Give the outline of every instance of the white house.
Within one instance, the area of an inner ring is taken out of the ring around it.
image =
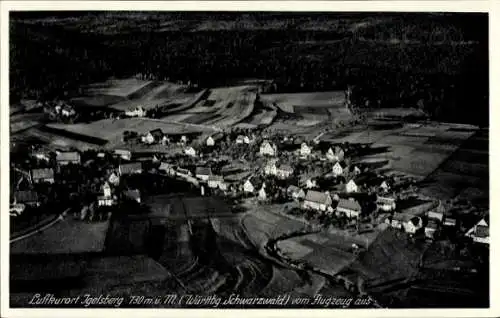
[[[131,160],[132,155],[131,151],[122,149],[116,149],[114,152],[114,154],[125,160]]]
[[[210,147],[214,146],[215,144],[215,140],[211,137],[213,136],[209,136],[206,140],[206,145]]]
[[[115,186],[119,185],[120,181],[120,179],[118,175],[114,172],[112,172],[109,177],[108,180],[109,183]]]
[[[304,141],[301,145],[300,151],[300,155],[303,157],[307,157],[308,156],[311,154],[311,149]]]
[[[163,137],[163,133],[161,129],[155,129],[148,132],[148,133],[141,137],[141,141],[144,143],[148,144],[152,144],[156,142],[161,142],[161,141]]]
[[[362,209],[360,205],[357,200],[351,199],[340,199],[338,205],[336,209],[337,215],[345,214],[349,219],[358,218],[360,216]]]
[[[255,187],[254,186],[250,180],[249,178],[248,181],[247,179],[243,185],[243,191],[247,193],[253,193],[255,191]]]
[[[186,144],[188,141],[187,136],[183,135],[182,135],[180,139],[180,142],[184,144]]]
[[[306,195],[303,206],[305,209],[310,208],[316,210],[322,211],[326,211],[328,207],[330,207],[332,203],[332,200],[329,194],[311,190],[309,190]]]
[[[354,192],[358,192],[358,190],[359,190],[357,185],[356,184],[353,180],[350,180],[346,185],[346,192],[350,193]]]
[[[449,227],[456,227],[457,224],[456,219],[452,214],[446,214],[444,217],[443,225]]]
[[[170,144],[170,139],[165,135],[164,134],[161,140],[161,144],[163,145],[167,145]]]
[[[290,197],[294,200],[301,200],[305,198],[305,192],[300,188],[296,186],[292,185],[290,185],[287,189],[287,195]]]
[[[236,144],[249,144],[250,142],[250,140],[248,136],[240,135],[238,135],[236,139]]]
[[[184,151],[185,154],[192,157],[196,157],[196,152],[194,148],[192,147],[187,147]]]
[[[290,177],[292,175],[294,170],[293,169],[290,165],[285,165],[285,164],[283,165],[279,165],[276,169],[276,174],[278,178],[282,179],[286,179]]]
[[[203,181],[208,181],[210,176],[212,175],[211,169],[208,167],[197,167],[195,172],[195,176],[199,179]]]
[[[308,178],[308,180],[307,178],[304,184],[307,189],[311,189],[317,187],[317,184],[316,180],[312,178]]]
[[[75,152],[57,152],[56,160],[59,165],[66,165],[70,163],[75,164],[79,164],[81,159],[80,156],[79,152],[73,151]]]
[[[392,211],[396,209],[396,207],[395,198],[389,197],[377,196],[376,203],[378,209],[383,211],[386,212]]]
[[[328,150],[326,154],[326,158],[331,161],[340,161],[344,160],[344,152],[339,146],[335,147],[335,151],[330,148]]]
[[[384,192],[387,192],[390,188],[387,182],[385,181],[383,181],[380,186],[379,188]]]
[[[489,244],[489,226],[485,219],[481,219],[478,223],[465,234],[468,237],[472,238],[474,242],[484,244]]]
[[[105,182],[102,186],[102,187],[101,191],[102,190],[104,198],[105,197],[109,197],[113,196],[111,194],[111,188],[108,182]]]
[[[358,166],[354,166],[353,171],[353,173],[355,176],[360,174],[361,172],[360,168]]]
[[[405,232],[409,234],[414,234],[423,227],[423,222],[421,218],[417,216],[411,214],[403,213],[395,213],[390,221],[390,219],[386,219],[386,223],[388,223],[394,228],[400,229],[404,229]]]
[[[345,167],[343,167],[341,163],[337,161],[333,166],[332,171],[332,173],[335,177],[340,176],[344,174],[344,171]]]
[[[269,160],[265,166],[264,169],[264,173],[267,175],[277,175],[277,171],[276,160]]]
[[[146,111],[140,106],[139,106],[135,108],[127,111],[125,113],[126,116],[135,117],[144,117],[146,113]]]
[[[258,152],[262,155],[275,156],[277,155],[277,149],[276,145],[272,144],[268,141],[264,141],[260,147],[260,151]]]
[[[228,187],[227,183],[225,182],[224,181],[223,177],[219,175],[210,175],[208,179],[208,186],[211,188],[218,188],[221,190],[226,191]]]

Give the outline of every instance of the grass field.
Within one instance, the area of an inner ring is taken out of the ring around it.
[[[131,78],[127,79],[110,79],[104,82],[91,84],[83,88],[85,95],[92,96],[100,95],[117,96],[126,98],[130,95],[147,86],[153,82]]]
[[[51,227],[40,233],[11,244],[10,249],[11,254],[47,254],[70,253],[99,252],[103,250],[104,246],[104,241],[108,226],[108,222],[90,223],[74,220],[67,218],[57,223]]]
[[[286,112],[290,113],[294,112],[294,106],[303,106],[333,108],[344,107],[343,104],[345,100],[345,96],[343,91],[330,91],[328,92],[298,93],[274,94],[262,94],[261,99],[269,103],[276,103],[279,108]]]

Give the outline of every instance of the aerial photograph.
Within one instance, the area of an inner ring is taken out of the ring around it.
[[[490,308],[489,206],[489,50],[488,13],[410,12],[152,11],[9,11],[8,27],[10,155],[9,170],[9,304],[11,308],[299,308],[344,309],[401,308]]]

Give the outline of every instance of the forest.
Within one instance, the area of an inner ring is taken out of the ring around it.
[[[68,13],[64,16],[22,13],[11,13],[10,32],[10,103],[15,103],[21,99],[48,100],[81,94],[81,85],[114,77],[127,77],[139,74],[148,79],[190,82],[206,87],[230,84],[232,80],[247,78],[269,79],[275,81],[274,90],[279,93],[335,90],[353,87],[352,99],[356,107],[416,107],[426,110],[436,120],[488,125],[488,17],[484,14],[345,14],[336,15],[248,13],[244,15],[207,13],[152,14],[135,15],[124,21],[124,16],[101,13]],[[215,16],[216,20],[207,27],[200,26]]]

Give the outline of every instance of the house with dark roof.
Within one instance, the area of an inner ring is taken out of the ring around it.
[[[80,155],[78,152],[74,151],[72,152],[58,152],[56,156],[56,160],[59,165],[76,164],[80,164],[81,160]]]
[[[360,205],[357,200],[351,199],[340,199],[336,209],[337,214],[339,215],[344,214],[349,218],[357,218],[361,215],[362,209]]]
[[[54,173],[53,169],[49,168],[45,168],[41,169],[34,169],[31,171],[31,175],[33,183],[35,184],[44,182],[49,183],[54,183]]]
[[[120,175],[134,174],[138,174],[142,173],[143,169],[142,168],[142,164],[139,162],[134,162],[132,163],[127,163],[119,165],[119,169],[118,170]]]
[[[24,204],[30,206],[38,206],[39,204],[39,200],[38,195],[35,191],[31,191],[27,190],[28,191],[15,191],[14,194],[14,199],[16,204]]]
[[[483,218],[473,227],[465,234],[468,237],[472,238],[473,241],[477,243],[485,244],[489,244],[489,226],[486,220],[486,219]]]
[[[217,188],[224,191],[228,189],[228,184],[224,181],[223,176],[219,175],[210,175],[208,179],[208,185],[209,187],[214,189]]]
[[[197,178],[203,181],[208,181],[209,178],[212,174],[211,169],[208,167],[196,167],[195,174],[196,178]]]
[[[332,201],[331,197],[329,193],[324,193],[312,190],[308,190],[308,191],[304,200],[303,207],[307,209],[312,209],[321,211],[325,211],[331,206],[332,202]]]

